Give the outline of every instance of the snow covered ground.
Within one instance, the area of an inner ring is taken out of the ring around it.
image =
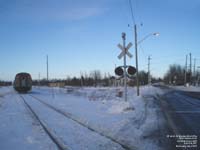
[[[124,101],[123,97],[120,97],[120,93],[124,89],[121,87],[101,87],[96,88],[90,87],[85,88],[69,87],[61,88],[39,87],[34,87],[30,93],[22,95],[37,114],[57,136],[59,140],[63,142],[68,149],[77,150],[106,150],[108,149],[123,150],[123,147],[110,139],[115,139],[116,141],[125,145],[132,149],[136,148],[140,150],[156,150],[163,149],[165,135],[161,133],[165,130],[165,121],[160,109],[157,101],[152,97],[156,94],[163,94],[163,91],[155,87],[149,86],[141,87],[141,96],[136,96],[136,88],[128,88],[128,102]],[[5,150],[16,149],[22,150],[53,149],[57,149],[56,145],[51,140],[30,112],[25,106],[18,93],[15,92],[12,87],[1,87],[0,92],[0,148]],[[30,96],[31,95],[40,99],[46,103],[72,116],[72,120],[66,118],[38,101]],[[81,126],[82,123],[97,132],[93,132],[87,128]],[[73,119],[78,121],[79,123],[73,121]]]
[[[33,117],[27,110],[24,106],[21,100],[15,93],[11,86],[10,88],[7,87],[2,87],[4,88],[0,88],[0,92],[2,96],[0,98],[0,149],[3,150],[29,150],[27,149],[34,150],[42,150],[46,149],[53,150],[57,149],[56,145],[51,142],[51,141],[43,130],[34,119]]]

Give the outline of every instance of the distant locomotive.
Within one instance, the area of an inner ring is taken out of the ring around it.
[[[21,93],[25,93],[31,90],[32,88],[32,79],[30,74],[28,73],[27,73],[21,72],[23,73],[19,73],[15,76],[14,85],[14,89],[19,92]]]

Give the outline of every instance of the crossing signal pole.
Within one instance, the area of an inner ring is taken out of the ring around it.
[[[123,91],[125,91],[124,95],[125,93],[124,98],[125,96],[125,101],[127,101],[127,80],[126,67],[127,67],[126,64],[126,54],[124,56],[124,84],[125,90]],[[126,48],[125,42],[126,38],[126,35],[123,31],[122,35],[123,43],[123,47],[126,53]]]
[[[126,60],[126,55],[131,58],[132,56],[132,54],[128,51],[129,49],[132,45],[132,43],[129,43],[126,47],[125,39],[126,41],[126,35],[123,31],[122,36],[123,42],[123,46],[120,44],[116,45],[123,51],[119,54],[118,58],[121,59],[123,56],[124,60],[124,64],[123,69],[120,67],[118,67],[114,70],[118,73],[115,74],[122,76],[123,76],[124,80],[124,96],[126,102],[127,100],[127,76],[128,78],[126,70],[128,66],[127,67]]]

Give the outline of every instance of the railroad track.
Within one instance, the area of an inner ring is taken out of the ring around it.
[[[71,120],[77,123],[83,127],[88,129],[92,132],[94,132],[101,136],[102,136],[119,145],[124,149],[127,150],[136,150],[137,148],[133,146],[123,142],[116,138],[108,134],[107,134],[103,131],[101,131],[94,127],[88,124],[88,122],[71,114],[71,113],[61,110],[39,98],[30,94],[28,94],[28,95],[36,100],[41,103],[41,104],[62,115],[66,118]],[[20,96],[23,100],[26,106],[28,107],[40,124],[47,133],[52,140],[57,146],[60,150],[68,150],[68,147],[58,138],[57,137],[47,126],[46,123],[41,120],[37,114],[28,103],[27,103],[25,98],[21,95]]]
[[[20,96],[26,106],[34,116],[39,123],[50,138],[56,145],[57,146],[59,150],[68,150],[67,146],[63,144],[63,142],[52,132],[50,128],[48,128],[47,124],[43,121],[41,120],[37,114],[28,103],[27,103],[25,98],[21,95]]]

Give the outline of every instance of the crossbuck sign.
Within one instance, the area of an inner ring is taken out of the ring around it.
[[[131,53],[128,51],[132,45],[131,41],[127,46],[128,47],[124,47],[120,44],[117,45],[122,51],[118,57],[120,59],[124,56],[126,55],[130,57],[130,58],[133,57]]]

